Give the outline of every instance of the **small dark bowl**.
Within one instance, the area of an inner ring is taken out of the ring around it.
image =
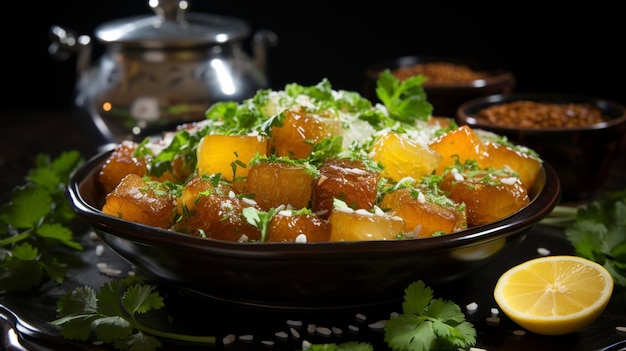
[[[423,84],[427,99],[433,106],[433,115],[437,116],[454,118],[458,106],[465,101],[494,94],[509,94],[515,89],[516,80],[512,72],[495,64],[470,58],[429,56],[405,56],[370,65],[366,70],[362,91],[363,96],[373,101],[379,101],[375,91],[379,74],[386,69],[394,70],[403,67],[409,67],[423,63],[441,62],[465,66],[474,71],[480,71],[488,74],[483,78],[474,80],[469,82],[459,83],[452,85],[433,85]]]
[[[146,226],[103,214],[100,210],[106,198],[98,183],[98,173],[111,151],[107,151],[92,158],[75,174],[68,185],[67,196],[75,212],[89,223],[104,242],[120,255],[150,277],[218,299],[251,305],[281,308],[333,308],[368,305],[396,301],[410,283],[422,279],[426,284],[433,285],[459,278],[505,254],[523,240],[530,229],[552,211],[559,201],[560,187],[557,176],[549,165],[545,164],[534,188],[530,189],[531,203],[513,215],[493,223],[438,237],[396,241],[326,242],[301,244],[293,243],[240,243],[201,238]]]
[[[602,185],[626,134],[626,108],[620,104],[600,98],[567,94],[534,92],[536,93],[517,93],[506,95],[496,95],[467,101],[458,108],[456,119],[459,124],[490,131],[507,137],[510,141],[534,149],[542,158],[553,166],[558,175],[562,189],[562,200],[575,202],[588,200],[594,197]],[[481,109],[496,105],[514,102],[520,100],[555,104],[574,103],[586,103],[599,108],[605,121],[585,126],[535,128],[531,127],[510,127],[493,124],[489,120],[476,116]]]

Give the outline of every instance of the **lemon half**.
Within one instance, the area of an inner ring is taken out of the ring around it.
[[[614,283],[609,272],[600,264],[578,256],[547,256],[530,260],[513,267],[500,276],[494,289],[494,298],[505,315],[522,327],[534,333],[545,335],[562,335],[578,331],[592,323],[605,309],[611,297]]]

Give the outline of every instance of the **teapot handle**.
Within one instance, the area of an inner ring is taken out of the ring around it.
[[[254,64],[255,64],[257,68],[264,72],[266,71],[267,61],[267,48],[274,47],[278,45],[278,37],[275,32],[267,29],[260,29],[254,33],[252,40],[253,44],[252,47]]]
[[[77,73],[80,74],[89,68],[91,64],[92,40],[88,35],[81,35],[79,36],[74,32],[57,25],[53,25],[50,29],[49,32],[51,39],[51,43],[48,48],[48,52],[55,58],[59,60],[65,60],[69,59],[71,53],[77,53]]]

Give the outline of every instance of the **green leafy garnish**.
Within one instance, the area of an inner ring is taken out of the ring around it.
[[[465,320],[465,316],[458,305],[453,302],[438,298],[434,300],[432,289],[426,286],[423,281],[419,280],[411,284],[405,289],[404,300],[402,305],[403,313],[390,318],[384,326],[384,340],[393,351],[457,350],[461,348],[476,345],[476,331],[473,325]],[[373,351],[373,346],[368,343],[347,342],[340,344],[315,344],[308,347],[306,351]]]
[[[626,286],[626,189],[619,191],[604,194],[585,206],[579,207],[576,213],[575,222],[571,224],[565,229],[566,237],[573,245],[577,255],[594,261],[602,265],[610,272],[615,284]]]
[[[131,350],[154,351],[162,346],[161,338],[182,341],[209,344],[215,344],[215,336],[196,336],[160,331],[147,326],[140,321],[137,317],[161,309],[164,305],[163,298],[149,285],[143,284],[139,278],[130,277],[120,280],[112,280],[101,286],[97,293],[90,286],[78,287],[62,296],[57,303],[57,319],[49,323],[61,327],[61,333],[64,338],[71,340],[85,341],[94,336],[98,340],[111,344],[118,350]]]
[[[388,68],[378,76],[376,92],[378,97],[388,109],[391,117],[400,121],[409,123],[416,119],[427,120],[431,117],[433,110],[432,105],[427,101],[427,97],[423,87],[426,77],[422,75],[418,75],[410,77],[403,81],[399,81]]]
[[[450,301],[446,301],[440,298],[434,299],[432,290],[420,280],[409,285],[405,290],[404,301],[402,305],[403,313],[389,319],[385,326],[385,340],[393,351],[424,351],[436,349],[455,349],[474,345],[476,341],[476,331],[471,323],[465,320],[465,316],[458,305]]]
[[[35,167],[27,174],[25,184],[14,188],[9,202],[0,207],[0,293],[30,291],[43,282],[48,277],[59,283],[63,283],[68,267],[68,263],[61,260],[65,257],[57,253],[60,246],[76,250],[82,250],[82,246],[74,240],[72,231],[68,225],[76,217],[65,198],[65,188],[71,176],[84,161],[78,151],[66,151],[53,161],[49,155],[41,154],[35,158]]]

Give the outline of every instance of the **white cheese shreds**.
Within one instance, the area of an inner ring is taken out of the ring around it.
[[[357,314],[356,314],[355,318],[358,320],[365,321],[367,319],[365,315],[359,313]]]
[[[250,341],[254,340],[254,336],[250,334],[245,334],[247,335],[243,335],[239,336],[239,340],[244,341]]]
[[[302,350],[306,350],[312,346],[311,342],[307,341],[308,340],[303,340],[302,345]]]
[[[519,181],[519,178],[515,177],[507,177],[505,178],[501,178],[500,181],[504,184],[508,185],[512,185]]]
[[[303,325],[302,321],[298,320],[287,320],[286,323],[289,326],[297,327],[301,327]]]
[[[300,337],[300,333],[294,328],[290,328],[290,332],[293,337],[297,339],[301,338]]]
[[[466,310],[472,312],[476,311],[478,308],[478,304],[476,302],[472,302],[466,305]]]
[[[526,331],[524,330],[517,330],[513,331],[513,334],[517,336],[522,336],[526,334]]]
[[[622,332],[626,332],[626,326],[617,326],[616,329],[617,331]]]
[[[496,316],[499,315],[499,310],[496,308],[491,308],[490,313],[491,311],[492,316]]]
[[[270,340],[262,340],[261,343],[266,346],[273,346],[274,344],[274,342]]]
[[[307,331],[310,335],[311,334],[315,333],[316,327],[316,325],[314,324],[309,324],[307,327]]]
[[[374,329],[383,329],[386,324],[387,321],[385,320],[381,320],[376,322],[375,322],[368,325],[369,328]]]
[[[222,343],[225,345],[231,344],[232,343],[236,340],[236,336],[233,334],[228,334],[222,339]]]
[[[549,250],[545,248],[541,247],[537,249],[538,254],[540,254],[542,256],[546,256],[550,254],[550,250]]]
[[[356,326],[352,325],[348,325],[349,332],[350,331],[356,333],[360,332],[359,331],[359,328]]]
[[[280,331],[275,333],[275,336],[280,339],[286,339],[288,338],[288,334],[287,333],[283,331]]]
[[[102,245],[97,245],[95,250],[96,254],[99,258],[100,255],[101,257],[104,252],[104,246]]]
[[[316,333],[320,334],[321,335],[328,336],[332,334],[332,330],[330,328],[324,327],[316,327],[315,329]]]
[[[338,335],[339,335],[343,334],[343,330],[341,328],[335,327],[330,328],[332,329],[333,334]]]
[[[486,349],[474,347],[470,347],[469,350],[470,351],[487,351]]]
[[[486,322],[489,324],[499,324],[500,322],[500,318],[495,316],[491,316],[486,318]]]

